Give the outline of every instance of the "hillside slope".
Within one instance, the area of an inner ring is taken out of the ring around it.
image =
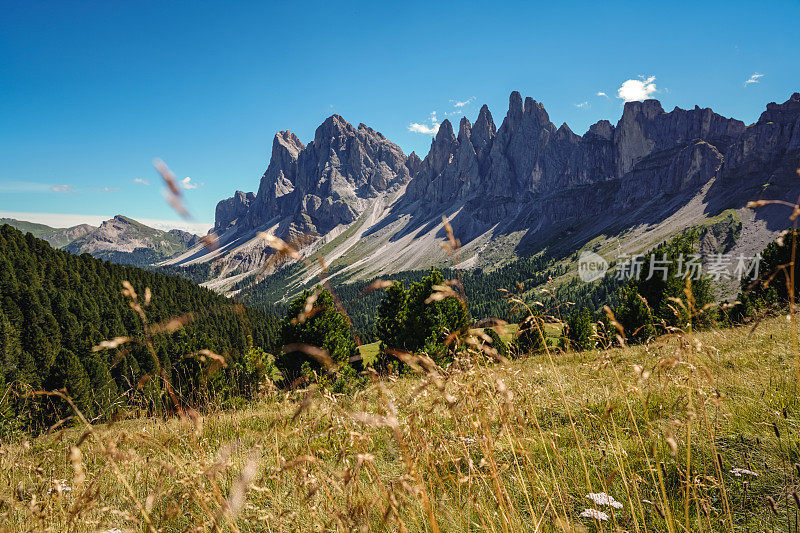
[[[292,394],[277,392],[237,410],[217,412],[195,425],[179,420],[131,419],[109,426],[95,425],[92,438],[83,440],[84,427],[6,447],[0,465],[10,478],[0,488],[0,498],[7,502],[7,526],[21,529],[31,521],[58,531],[71,511],[76,513],[76,532],[140,527],[142,513],[134,502],[148,502],[153,528],[172,530],[202,527],[229,508],[227,494],[242,495],[236,524],[242,531],[307,530],[432,531],[434,521],[441,531],[611,531],[727,531],[796,530],[798,523],[792,492],[800,489],[800,478],[795,470],[799,413],[793,374],[794,348],[784,318],[766,320],[760,327],[705,331],[691,342],[663,339],[651,346],[527,358],[504,365],[479,364],[426,378],[409,375],[374,383],[354,396],[329,395],[312,389]],[[81,440],[80,471],[63,460]],[[595,503],[586,495],[606,493],[620,504]],[[602,522],[583,515],[586,509],[596,509],[606,517]],[[109,471],[109,450],[113,450],[118,473]],[[28,498],[48,503],[32,510]],[[72,492],[51,493],[64,485]]]
[[[202,394],[210,394],[203,370],[192,354],[204,348],[235,360],[242,357],[253,345],[272,350],[277,343],[277,320],[268,315],[235,305],[225,298],[186,280],[132,267],[116,265],[84,255],[78,256],[52,248],[44,241],[22,233],[6,224],[0,227],[0,389],[6,394],[0,402],[0,433],[15,423],[29,429],[53,422],[61,410],[48,410],[47,404],[22,394],[34,390],[56,390],[66,386],[89,416],[110,415],[130,402],[149,410],[159,403],[160,377],[168,376],[185,402],[194,402]],[[212,393],[225,395],[237,386],[233,374],[214,380]],[[151,328],[146,331],[139,315],[129,303],[132,299],[139,302]],[[107,349],[97,351],[92,348],[110,339],[123,339]],[[123,282],[128,282],[138,296],[124,295]],[[176,318],[179,322],[160,328],[156,325]],[[7,395],[11,390],[21,395],[13,401]],[[155,378],[152,384],[144,387],[144,380]],[[13,419],[15,412],[29,418]]]
[[[75,254],[88,253],[94,257],[118,263],[139,266],[147,266],[178,255],[199,242],[199,237],[180,230],[164,231],[152,228],[125,216],[117,215],[86,234],[73,240],[64,247],[65,250]]]
[[[41,224],[7,218],[0,218],[0,225],[7,224],[25,233],[31,233],[36,237],[46,241],[55,248],[62,248],[71,242],[97,229],[96,227],[86,224],[82,224],[67,228],[56,228]]]

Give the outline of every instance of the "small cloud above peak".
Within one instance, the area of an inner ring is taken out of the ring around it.
[[[413,122],[408,125],[408,130],[414,133],[419,133],[429,135],[434,135],[438,132],[440,124],[437,117],[437,113],[435,110],[430,113],[428,121],[430,122],[430,125],[422,123]]]
[[[760,78],[764,77],[764,75],[760,73],[753,73],[744,83],[744,85],[747,86],[752,84],[756,84],[760,82]]]
[[[419,133],[431,135],[435,135],[438,131],[439,127],[439,123],[435,123],[430,126],[424,124],[416,123],[412,123],[408,125],[408,130],[415,133]]]
[[[52,185],[50,189],[54,192],[63,193],[72,193],[76,191],[72,185],[64,184],[59,184],[57,185]]]
[[[187,190],[190,190],[195,189],[199,186],[197,184],[193,182],[191,178],[187,176],[182,180],[180,181],[181,187]]]
[[[602,97],[609,98],[609,97],[605,92],[599,91],[601,92],[597,92],[596,95]]]
[[[477,99],[473,96],[463,101],[456,100],[452,99],[449,101],[454,105],[452,106],[458,109],[461,109],[468,105]]]
[[[640,76],[639,79],[629,79],[623,82],[617,92],[619,98],[626,102],[639,101],[649,99],[653,93],[657,92],[655,81],[656,76]]]

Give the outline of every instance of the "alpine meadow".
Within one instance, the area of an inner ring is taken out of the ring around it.
[[[800,532],[800,249],[800,47],[797,2],[619,5],[522,3],[385,5],[348,3],[17,2],[0,0],[0,90],[0,336],[0,532],[114,533],[347,531],[452,532]]]

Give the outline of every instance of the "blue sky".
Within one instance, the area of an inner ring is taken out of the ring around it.
[[[426,155],[435,123],[446,117],[456,123],[463,113],[473,121],[481,104],[488,104],[499,127],[512,89],[543,102],[555,124],[566,122],[579,135],[599,119],[619,120],[623,101],[617,91],[632,99],[645,94],[661,100],[665,108],[707,106],[724,115],[753,123],[769,101],[781,102],[800,89],[800,2],[541,2],[407,2],[403,3],[291,2],[6,1],[0,0],[0,212],[61,225],[98,220],[119,213],[168,226],[179,220],[161,196],[162,185],[150,162],[160,156],[186,184],[186,200],[197,222],[211,224],[216,202],[238,190],[255,191],[267,164],[274,132],[289,128],[307,143],[323,118],[337,112],[353,124],[368,123],[404,149]]]

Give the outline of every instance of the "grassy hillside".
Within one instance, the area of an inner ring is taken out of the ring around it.
[[[237,531],[387,530],[402,531],[694,531],[797,530],[800,442],[800,416],[795,369],[796,352],[786,319],[767,320],[752,332],[749,328],[714,330],[691,336],[667,336],[648,346],[568,354],[552,353],[504,364],[488,364],[478,355],[457,362],[446,371],[432,369],[424,376],[402,376],[374,382],[354,396],[335,396],[315,390],[268,393],[259,403],[193,420],[131,419],[108,425],[83,426],[5,445],[0,456],[0,519],[10,530],[141,531]],[[619,508],[594,503],[585,495],[604,492],[619,501]],[[581,517],[586,508],[601,511],[608,520]]]

